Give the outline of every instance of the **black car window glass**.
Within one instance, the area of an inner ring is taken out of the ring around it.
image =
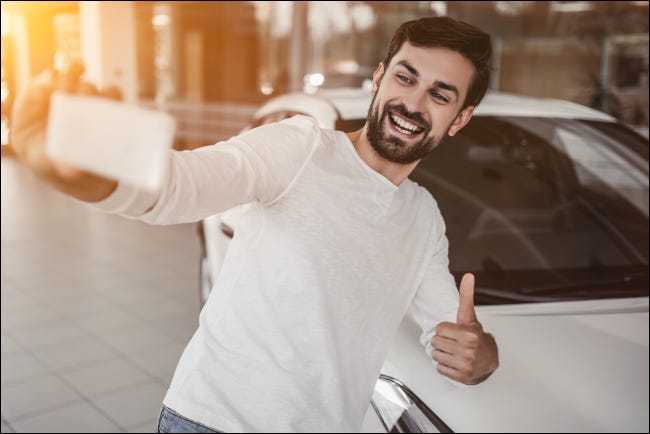
[[[437,201],[445,219],[450,246],[450,267],[457,277],[468,270],[477,273],[478,284],[486,290],[476,296],[479,303],[504,303],[566,299],[585,299],[648,294],[648,176],[639,167],[647,166],[647,162],[638,165],[639,155],[632,165],[625,144],[584,122],[565,119],[506,118],[476,116],[457,136],[449,137],[416,168],[410,178],[429,190]]]

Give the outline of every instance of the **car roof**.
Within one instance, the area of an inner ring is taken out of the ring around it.
[[[550,117],[568,118],[577,119],[588,119],[608,121],[615,121],[615,118],[604,113],[576,103],[564,100],[549,98],[537,98],[505,93],[489,92],[475,111],[475,115],[487,115]]]
[[[366,118],[372,96],[368,90],[362,89],[341,88],[339,89],[323,89],[315,94],[308,94],[301,92],[289,93],[275,97],[262,106],[255,115],[257,119],[274,112],[280,111],[302,113],[313,116],[324,124],[334,125],[335,120],[339,118],[345,120]],[[512,94],[488,91],[484,99],[475,111],[474,115],[483,116],[514,116],[555,117],[575,119],[586,119],[606,121],[615,121],[614,118],[604,113],[579,104],[563,100],[548,98],[537,98]]]

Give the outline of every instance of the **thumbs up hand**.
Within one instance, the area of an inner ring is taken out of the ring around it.
[[[498,350],[494,338],[489,334],[484,332],[481,324],[477,319],[474,307],[474,276],[468,273],[463,276],[460,286],[460,297],[456,323],[444,322],[438,324],[431,342],[434,350],[431,357],[438,363],[437,370],[444,375],[465,384],[477,384],[485,380],[498,366]]]

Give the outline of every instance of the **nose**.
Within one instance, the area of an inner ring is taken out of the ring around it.
[[[402,99],[403,102],[407,109],[410,113],[423,115],[426,111],[426,106],[428,93],[426,90],[415,88],[407,92]]]

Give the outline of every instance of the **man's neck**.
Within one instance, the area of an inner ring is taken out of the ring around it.
[[[370,167],[393,183],[394,185],[399,186],[415,168],[419,161],[407,165],[395,163],[385,159],[377,153],[367,139],[366,129],[365,125],[363,129],[350,133],[346,133],[361,159]]]

